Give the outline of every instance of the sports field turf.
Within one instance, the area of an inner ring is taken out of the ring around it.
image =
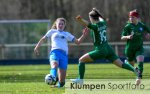
[[[65,88],[53,88],[48,85],[47,86],[44,82],[44,79],[45,75],[49,73],[49,65],[14,65],[10,66],[0,66],[0,94],[60,94],[64,93]],[[86,65],[86,69],[85,78],[88,79],[129,79],[135,79],[135,74],[132,73],[132,72],[119,68],[112,64],[88,64]],[[67,79],[74,78],[76,78],[78,73],[78,68],[77,64],[71,65],[73,64],[69,64],[67,74]],[[144,68],[143,79],[150,79],[150,63],[145,63]],[[146,90],[141,93],[139,91],[139,94],[150,94],[150,89]],[[111,91],[107,94],[120,94],[122,92],[118,93],[114,93]],[[98,92],[94,93],[93,91],[93,94],[103,94],[103,92]],[[127,92],[123,94],[134,94],[133,92],[131,93]],[[69,92],[68,94],[79,94],[77,93],[73,93]],[[150,86],[150,83],[146,84]],[[106,94],[108,93],[104,93]],[[136,94],[138,94],[137,92]]]

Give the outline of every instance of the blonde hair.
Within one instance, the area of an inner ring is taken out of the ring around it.
[[[63,21],[66,26],[66,19],[64,18],[57,18],[53,24],[51,28],[52,29],[57,29],[56,25],[57,21]]]

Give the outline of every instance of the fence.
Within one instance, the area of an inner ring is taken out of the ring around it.
[[[34,51],[34,48],[36,44],[6,44],[0,45],[0,58],[1,60],[8,59],[47,59],[48,57],[50,44],[45,43],[44,45],[43,43],[40,49],[40,55],[38,56],[35,55],[33,49]],[[73,43],[69,43],[69,57],[72,58],[78,58],[82,55],[89,51],[93,50],[93,48],[92,43],[83,43],[79,46],[77,46],[77,45]],[[125,42],[112,42],[110,43],[115,50],[115,51],[120,57],[124,57],[124,52]],[[144,42],[144,47],[145,51],[144,55],[147,57],[149,57],[150,51],[150,42]],[[10,53],[12,54],[9,54]]]
[[[35,55],[33,51],[36,44],[42,36],[43,35],[45,34],[50,27],[51,23],[50,24],[50,20],[4,20],[0,21],[0,36],[1,34],[0,41],[0,60],[14,60],[19,59],[23,60],[28,59],[47,59],[49,54],[50,46],[49,41],[44,43],[40,49],[40,55],[38,56]],[[93,50],[93,48],[92,43],[83,43],[79,46],[74,45],[76,44],[70,43],[69,44],[69,58],[78,58],[82,55],[89,51]],[[123,42],[111,42],[110,44],[112,45],[116,52],[120,57],[124,57],[124,47],[125,43]],[[144,42],[145,51],[144,55],[146,56],[149,56],[150,50],[150,42]]]
[[[1,34],[0,41],[0,59],[26,59],[31,57],[32,58],[30,54],[32,54],[33,50],[33,48],[31,48],[35,45],[31,45],[35,43],[40,39],[43,34],[45,34],[50,27],[50,20],[1,20],[0,23],[0,36]],[[43,52],[44,51],[48,49],[43,48]]]

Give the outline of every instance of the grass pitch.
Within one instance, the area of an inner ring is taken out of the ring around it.
[[[44,82],[44,79],[45,75],[49,73],[49,69],[50,69],[49,65],[15,65],[11,66],[0,66],[0,94],[61,94],[65,93],[65,88],[53,88],[48,85],[47,86]],[[87,79],[126,79],[135,79],[135,74],[131,72],[124,69],[119,68],[112,64],[86,64],[86,68],[85,77]],[[74,78],[76,78],[78,73],[78,65],[76,64],[73,65],[71,64],[68,65],[67,75],[67,79]],[[150,63],[146,63],[145,62],[144,67],[143,79],[150,79],[150,70],[149,72],[150,67]],[[141,93],[139,92],[135,94],[139,94],[150,94],[150,90],[146,90]],[[104,94],[104,92],[98,92],[94,93],[93,91],[93,94]],[[108,94],[116,94],[118,93],[113,93],[111,90]],[[130,93],[125,92],[127,93],[125,94],[134,94],[132,91],[132,93],[128,92]],[[70,91],[70,94],[79,94],[77,93],[71,93]],[[150,85],[150,82],[149,84],[146,85]],[[119,92],[119,90],[116,91]],[[105,94],[107,94],[106,92]]]

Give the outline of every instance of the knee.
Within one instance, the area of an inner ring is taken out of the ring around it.
[[[52,62],[51,64],[51,68],[57,68],[58,67],[58,63],[56,62]]]
[[[79,62],[83,61],[82,60],[81,56],[79,59]]]
[[[143,62],[144,60],[144,56],[141,55],[136,57],[138,63],[139,62]]]
[[[119,67],[121,68],[123,64],[123,63],[120,59],[116,59],[118,60],[113,61],[113,65],[114,64]]]
[[[82,57],[80,57],[79,60],[79,62],[85,62],[85,59]]]

